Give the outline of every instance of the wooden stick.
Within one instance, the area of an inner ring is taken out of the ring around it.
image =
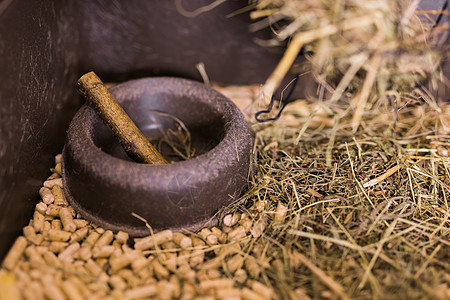
[[[98,76],[93,72],[89,72],[81,77],[77,83],[77,89],[94,109],[106,125],[110,128],[121,144],[124,149],[131,158],[140,163],[157,164],[164,164],[168,163],[164,158],[153,146],[137,127],[105,86]]]

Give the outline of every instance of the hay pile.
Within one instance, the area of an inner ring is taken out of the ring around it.
[[[332,103],[338,100],[345,101],[351,109],[347,113],[353,114],[352,127],[354,131],[359,126],[364,110],[378,103],[395,102],[413,89],[420,87],[429,82],[436,89],[439,81],[445,80],[439,70],[439,64],[446,49],[442,49],[442,44],[447,35],[448,23],[435,24],[427,16],[427,12],[416,11],[420,1],[398,0],[369,0],[365,1],[349,0],[259,0],[256,5],[256,10],[249,15],[257,21],[252,27],[253,31],[269,26],[275,35],[272,43],[283,43],[287,45],[287,50],[278,65],[264,85],[261,96],[266,104],[290,69],[292,73],[303,72],[296,69],[295,60],[302,49],[311,64],[311,71],[317,82],[323,86],[331,96],[323,95]]]
[[[449,299],[450,295],[450,222],[449,218],[450,180],[450,108],[447,102],[437,103],[428,98],[430,104],[419,101],[396,111],[391,108],[366,111],[359,130],[352,132],[352,116],[336,119],[323,104],[300,101],[288,105],[282,118],[274,124],[255,124],[258,167],[251,192],[236,207],[236,211],[248,211],[251,202],[260,201],[266,204],[264,212],[254,215],[255,220],[265,220],[268,225],[261,238],[252,240],[246,251],[252,255],[263,249],[263,256],[258,258],[265,267],[260,279],[273,287],[280,299],[294,299],[303,293],[312,298],[401,299]],[[276,220],[280,209],[284,215]]]

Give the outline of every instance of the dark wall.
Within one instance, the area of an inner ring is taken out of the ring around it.
[[[71,118],[81,102],[74,88],[76,79],[85,72],[94,70],[107,81],[122,80],[150,75],[174,75],[201,80],[195,64],[203,61],[211,80],[221,83],[254,83],[263,82],[278,60],[281,49],[266,50],[253,43],[253,37],[267,38],[269,33],[250,34],[248,13],[229,18],[225,16],[247,5],[247,1],[229,1],[209,12],[194,18],[185,17],[179,14],[173,1],[132,1],[82,0],[78,1],[60,0],[2,0],[0,4],[0,259],[31,216],[38,197],[38,190],[52,165],[54,155],[62,150],[66,131]],[[183,3],[190,10],[209,4],[209,0],[190,0]]]
[[[31,217],[38,195],[37,191],[44,178],[50,174],[48,168],[52,165],[53,157],[62,147],[66,129],[79,101],[74,92],[73,83],[76,78],[78,61],[76,49],[79,39],[78,32],[72,28],[76,25],[73,2],[46,1],[44,6],[42,1],[12,1],[7,7],[3,6],[0,17],[0,229],[0,257],[2,257],[25,223]]]

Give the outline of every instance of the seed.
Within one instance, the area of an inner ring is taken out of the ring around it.
[[[116,241],[120,242],[118,243],[125,244],[127,242],[129,238],[129,234],[123,231],[118,231],[115,236]]]
[[[223,224],[226,226],[230,227],[235,225],[241,218],[241,214],[239,213],[233,213],[235,214],[230,214],[226,215],[223,219]]]
[[[146,298],[151,297],[157,294],[158,290],[157,291],[157,287],[155,284],[153,284],[148,285],[134,288],[126,291],[125,294],[125,299],[129,299]]]
[[[206,242],[207,240],[208,244],[212,245],[216,245],[218,243],[218,239],[217,236],[211,233],[212,234],[209,234],[206,238]]]
[[[6,256],[3,262],[3,267],[8,270],[12,270],[15,266],[17,262],[22,255],[27,245],[27,241],[25,237],[21,236],[19,236],[16,240]]]
[[[78,243],[73,243],[75,244],[71,244],[65,249],[61,252],[59,253],[58,258],[59,260],[64,261],[69,263],[73,261],[73,254],[80,249],[80,244]]]
[[[140,239],[135,239],[135,249],[142,250],[146,250],[161,244],[172,240],[173,234],[171,230],[164,230],[147,237]]]
[[[67,206],[68,204],[67,200],[66,200],[61,186],[57,185],[56,185],[52,187],[51,191],[54,197],[54,204],[60,206]]]
[[[45,231],[45,235],[46,239],[53,241],[57,241],[64,242],[69,240],[71,235],[71,233],[66,231],[55,229],[51,229],[46,232]]]
[[[55,156],[55,165],[59,163],[61,163],[62,158],[62,154],[60,153],[56,155]]]
[[[182,248],[187,248],[192,247],[192,239],[183,234],[178,232],[174,232],[176,233],[173,233],[173,241]]]
[[[74,232],[77,228],[75,223],[74,222],[71,211],[68,208],[64,207],[60,209],[59,214],[61,221],[65,231]]]
[[[53,179],[44,181],[43,186],[47,188],[51,189],[55,186],[59,186],[61,188],[63,187],[62,178],[56,178],[58,179]]]
[[[47,205],[52,203],[54,202],[54,198],[52,193],[50,189],[47,187],[41,187],[39,191],[39,194],[42,199],[43,203]]]
[[[80,241],[86,237],[89,230],[88,227],[84,227],[77,230],[73,233],[71,234],[70,241],[71,243],[75,242],[79,242]]]
[[[108,230],[106,231],[105,231],[95,243],[94,246],[98,247],[108,245],[111,243],[114,237],[114,235],[112,231]]]

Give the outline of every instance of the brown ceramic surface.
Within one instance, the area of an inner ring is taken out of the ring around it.
[[[237,199],[247,184],[253,141],[250,131],[242,114],[232,102],[216,91],[202,84],[188,80],[173,78],[149,78],[125,82],[110,90],[140,129],[150,138],[156,138],[176,125],[173,118],[149,112],[155,110],[170,114],[181,120],[192,134],[192,143],[198,155],[192,159],[174,162],[167,165],[154,165],[140,164],[129,160],[112,134],[90,107],[86,105],[81,108],[74,118],[70,126],[63,153],[63,178],[66,195],[71,205],[86,218],[109,229],[118,230],[125,230],[134,235],[142,235],[150,233],[143,222],[131,215],[135,213],[145,218],[155,231],[168,228],[178,229],[182,228],[193,229],[203,224],[215,214],[219,208]]]

